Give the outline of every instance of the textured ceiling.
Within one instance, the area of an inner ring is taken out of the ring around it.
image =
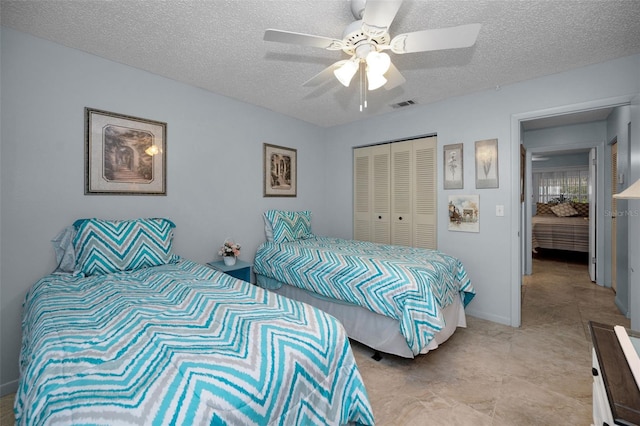
[[[359,111],[360,95],[356,84],[347,89],[334,80],[318,87],[305,87],[301,84],[346,54],[316,48],[263,41],[264,29],[272,28],[342,39],[343,28],[354,20],[347,0],[309,0],[111,1],[23,0],[13,1],[1,0],[0,7],[2,25],[112,60],[323,126],[333,126],[392,111],[391,104],[409,100],[424,104],[629,55],[640,53],[640,0],[584,1],[571,0],[539,1],[429,1],[405,0],[390,28],[390,36],[401,33],[473,23],[483,24],[477,42],[472,48],[400,55],[392,54],[392,61],[407,80],[405,84],[389,91],[381,89],[369,93],[368,106],[364,113]]]

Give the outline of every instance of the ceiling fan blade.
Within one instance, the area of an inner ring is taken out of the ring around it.
[[[402,3],[402,0],[367,0],[362,18],[363,23],[362,26],[364,33],[371,37],[377,37],[387,33],[389,28],[397,13]]]
[[[474,45],[480,30],[481,24],[469,24],[465,25],[447,28],[426,30],[402,34],[398,35],[392,39],[390,45],[393,52],[398,54],[439,50],[470,47]]]
[[[325,37],[306,34],[286,31],[273,29],[266,29],[263,40],[268,41],[294,44],[317,47],[329,50],[340,50],[343,48],[343,44],[342,40]]]
[[[313,86],[317,86],[335,77],[333,71],[337,69],[348,61],[346,60],[343,60],[336,62],[323,70],[302,84],[307,87]]]
[[[383,86],[386,90],[390,90],[403,84],[407,81],[398,70],[392,63],[388,71],[384,75],[387,79],[387,83]]]

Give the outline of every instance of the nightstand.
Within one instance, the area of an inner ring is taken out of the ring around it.
[[[248,262],[237,259],[235,264],[230,266],[226,265],[223,260],[206,263],[207,265],[215,269],[225,273],[229,275],[247,282],[251,283],[251,276],[252,264]]]

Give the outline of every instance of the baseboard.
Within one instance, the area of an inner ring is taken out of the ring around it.
[[[480,319],[486,320],[504,325],[511,326],[511,319],[506,317],[490,314],[472,309],[468,307],[465,309],[465,313],[470,316]]]
[[[628,307],[622,305],[621,301],[619,300],[617,296],[614,298],[614,302],[619,311],[628,318],[630,317],[630,313],[628,309]]]
[[[10,382],[0,385],[0,397],[4,396],[8,394],[9,394],[17,392],[19,380],[15,380]]]

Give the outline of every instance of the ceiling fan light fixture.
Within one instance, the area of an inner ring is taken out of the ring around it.
[[[386,73],[389,69],[391,64],[391,60],[389,55],[384,52],[371,51],[366,55],[367,71],[369,72],[377,74],[381,76]]]
[[[349,87],[351,81],[358,69],[358,62],[351,60],[347,61],[341,66],[335,70],[334,69],[334,74],[338,81],[346,87]]]
[[[368,90],[371,91],[375,90],[383,86],[387,83],[387,79],[381,74],[373,73],[369,71],[367,71],[367,80]]]

